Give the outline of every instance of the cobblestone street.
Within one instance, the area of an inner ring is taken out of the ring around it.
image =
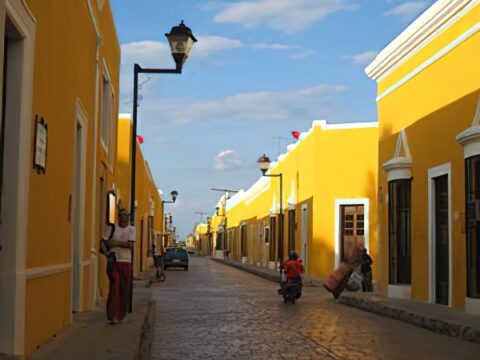
[[[320,288],[305,288],[303,296],[295,305],[285,305],[276,293],[277,284],[204,258],[190,257],[190,271],[172,269],[166,272],[167,282],[153,285],[153,299],[155,303],[155,319],[152,348],[152,359],[416,359],[479,359],[480,349],[478,345],[454,339],[400,322],[334,303],[330,295]]]

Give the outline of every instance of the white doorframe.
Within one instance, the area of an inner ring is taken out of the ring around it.
[[[85,210],[86,159],[87,115],[79,99],[77,97],[74,127],[74,157],[73,166],[74,164],[73,174],[74,174],[72,187],[73,211],[71,218],[72,256],[72,298],[71,302],[73,311],[81,311],[83,308],[82,300],[83,300],[83,267]],[[77,173],[77,161],[79,161]]]
[[[451,163],[447,163],[436,167],[428,169],[428,236],[429,284],[429,302],[435,303],[436,292],[435,288],[436,276],[435,235],[435,189],[434,178],[444,175],[448,175],[448,203],[449,209],[448,213],[449,229],[449,293],[448,306],[452,306],[452,225],[452,198],[451,175]]]
[[[335,242],[334,247],[335,265],[335,269],[339,266],[341,259],[340,253],[341,245],[340,226],[341,228],[341,206],[348,205],[364,205],[364,239],[365,247],[369,253],[369,198],[340,198],[335,200],[334,211],[335,215],[334,234],[334,240]]]
[[[12,23],[19,35],[19,39],[15,39],[9,47],[8,52],[9,64],[7,83],[7,90],[5,122],[5,149],[9,149],[9,156],[5,158],[4,167],[4,184],[2,196],[2,209],[9,209],[2,214],[2,223],[0,227],[0,236],[3,241],[3,248],[0,255],[0,353],[11,354],[23,354],[24,350],[25,324],[26,261],[29,197],[29,184],[32,166],[31,161],[32,100],[33,86],[33,75],[35,43],[35,19],[24,1],[0,1],[0,65],[3,70],[5,26],[7,16]],[[0,71],[0,83],[3,83],[3,71]]]

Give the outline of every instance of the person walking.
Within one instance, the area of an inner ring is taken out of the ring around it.
[[[367,252],[367,248],[363,248],[361,251],[360,260],[361,268],[361,272],[363,276],[362,287],[362,291],[365,292],[373,292],[372,275],[372,270],[371,266],[373,263],[373,261]]]
[[[107,321],[111,324],[115,324],[123,321],[125,316],[129,300],[129,294],[131,285],[131,250],[133,247],[135,239],[135,228],[129,224],[130,215],[127,209],[123,208],[118,211],[118,225],[113,227],[110,231],[108,236],[102,237],[108,243],[109,249],[110,274],[109,275],[109,293],[107,303]]]

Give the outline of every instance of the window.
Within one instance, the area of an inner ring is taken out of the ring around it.
[[[109,130],[108,131],[108,160],[110,168],[112,168],[115,162],[116,144],[115,138],[116,138],[118,118],[116,108],[115,94],[112,87],[110,85],[110,98],[109,102],[110,110],[109,108],[108,126]]]
[[[241,228],[241,250],[241,255],[242,257],[246,257],[247,255],[247,227],[246,225],[242,225]]]
[[[276,257],[275,251],[276,247],[276,218],[272,216],[271,218],[270,216],[270,230],[269,249],[269,260],[271,261],[275,261]]]
[[[103,77],[102,90],[102,95],[101,116],[100,135],[101,141],[106,151],[108,152],[109,146],[109,138],[110,122],[111,108],[112,110],[111,103],[110,82],[107,77]]]
[[[466,233],[467,277],[467,297],[472,298],[480,298],[480,155],[466,159]]]
[[[402,179],[389,182],[389,280],[390,284],[411,284],[411,179]]]

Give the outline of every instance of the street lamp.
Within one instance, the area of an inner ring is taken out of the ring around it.
[[[280,196],[279,219],[279,238],[278,255],[280,262],[280,285],[282,282],[281,276],[282,272],[283,250],[284,221],[283,220],[283,178],[282,173],[274,174],[268,174],[266,173],[270,166],[271,161],[264,153],[258,160],[257,162],[263,176],[270,177],[279,177],[280,181]]]
[[[135,172],[136,168],[136,153],[137,131],[138,86],[138,74],[143,73],[156,74],[160,73],[177,74],[181,74],[183,65],[187,58],[193,45],[197,40],[193,35],[191,29],[186,26],[183,21],[177,26],[173,26],[169,34],[165,34],[169,43],[171,49],[171,53],[176,65],[176,69],[142,68],[139,64],[134,64],[133,106],[132,118],[131,157],[132,166],[131,167],[131,182],[130,205],[131,226],[135,226],[135,194],[136,176]],[[132,246],[131,255],[131,282],[129,298],[129,311],[131,314],[133,307],[133,279],[134,257],[134,249]]]
[[[164,214],[164,204],[167,203],[175,203],[176,201],[176,199],[179,194],[176,190],[174,190],[170,193],[172,200],[166,201],[168,200],[162,200],[162,214]],[[164,237],[167,233],[167,230],[166,232],[167,226],[167,217],[164,216],[164,221],[165,219],[164,226]]]

